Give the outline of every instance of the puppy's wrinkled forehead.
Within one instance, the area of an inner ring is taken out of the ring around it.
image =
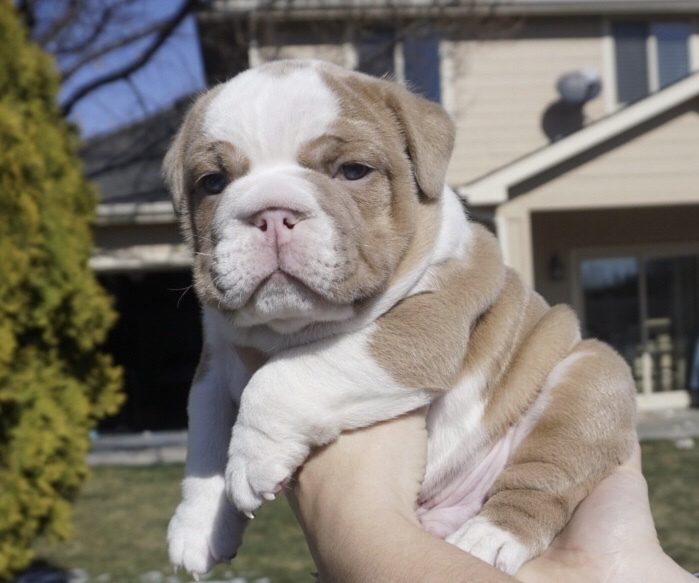
[[[339,115],[339,103],[336,96],[323,80],[317,66],[310,62],[284,67],[274,64],[250,70],[236,77],[224,85],[208,106],[203,119],[203,130],[209,139],[233,142],[244,150],[253,163],[270,161],[293,160],[303,144],[307,143],[325,133]]]

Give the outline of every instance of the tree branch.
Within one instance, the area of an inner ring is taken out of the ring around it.
[[[110,52],[131,44],[133,42],[140,40],[160,31],[169,26],[170,21],[166,21],[155,24],[126,37],[120,38],[109,44],[103,46],[90,52],[86,53],[64,70],[61,75],[62,81],[66,81],[70,77],[78,70],[86,64]]]
[[[93,26],[92,30],[87,37],[74,44],[57,44],[53,52],[58,56],[79,53],[87,49],[89,46],[94,44],[106,29],[112,20],[114,11],[113,6],[107,6],[102,12],[97,23]]]
[[[149,47],[137,58],[123,67],[113,72],[97,78],[77,89],[63,104],[61,108],[63,116],[69,115],[75,104],[88,94],[100,87],[128,77],[146,64],[172,34],[190,12],[199,4],[200,0],[186,0],[177,12],[163,26]]]
[[[58,18],[42,33],[37,36],[34,40],[40,45],[44,47],[59,34],[69,23],[73,22],[83,7],[83,0],[70,0],[69,4],[62,15]]]

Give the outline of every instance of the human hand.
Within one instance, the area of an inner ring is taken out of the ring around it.
[[[568,524],[542,555],[524,565],[517,574],[517,578],[526,583],[569,582],[611,582],[624,581],[645,582],[691,582],[697,580],[682,569],[663,552],[658,540],[649,505],[647,484],[641,472],[641,447],[636,445],[632,458],[599,484],[579,506]]]

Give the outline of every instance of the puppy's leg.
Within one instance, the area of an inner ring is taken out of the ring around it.
[[[240,410],[231,438],[226,476],[226,485],[229,495],[237,508],[249,515],[266,501],[274,498],[294,471],[304,462],[312,447],[330,442],[345,430],[361,427],[414,410],[429,403],[433,396],[430,390],[409,388],[399,383],[373,360],[367,350],[367,332],[356,332],[320,345],[298,347],[277,355],[253,375],[242,396]]]
[[[233,400],[249,377],[231,348],[218,347],[212,351],[205,348],[190,394],[188,410],[189,416],[188,449],[185,476],[182,485],[182,500],[170,522],[167,534],[170,560],[174,566],[183,568],[196,577],[209,571],[215,564],[232,560],[240,544],[246,522],[229,501],[225,492],[224,475],[227,458],[227,448],[237,408]],[[235,385],[232,395],[231,385]]]
[[[529,413],[539,417],[532,429],[515,451],[508,465],[493,485],[481,513],[450,536],[448,541],[509,573],[513,574],[527,560],[541,553],[568,521],[579,503],[597,483],[628,458],[635,440],[635,385],[625,362],[609,346],[593,340],[582,341],[550,374],[539,401]]]

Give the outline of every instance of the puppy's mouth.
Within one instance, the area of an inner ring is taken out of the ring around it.
[[[278,266],[274,271],[263,277],[256,283],[249,284],[247,287],[247,292],[242,294],[237,290],[233,289],[228,285],[219,277],[213,277],[212,279],[221,299],[233,309],[238,309],[253,301],[256,296],[263,296],[270,293],[283,295],[284,291],[299,290],[306,290],[311,293],[318,295],[315,291],[300,278],[293,275]]]
[[[227,300],[230,296],[230,290],[225,288],[219,290],[225,304],[229,304],[235,325],[246,327],[265,325],[283,334],[296,332],[310,324],[318,322],[341,321],[351,318],[354,314],[354,308],[350,305],[337,304],[319,293],[297,277],[283,270],[278,268],[260,281],[241,303],[236,302],[235,308]]]

